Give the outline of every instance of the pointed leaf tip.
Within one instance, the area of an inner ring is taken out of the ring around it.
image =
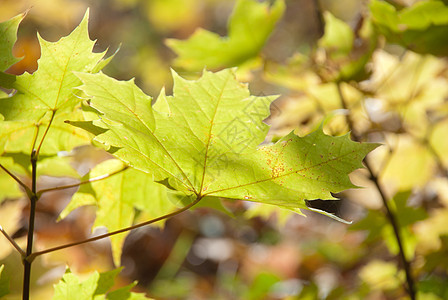
[[[26,15],[26,11],[4,22],[0,22],[0,71],[5,71],[13,65],[21,60],[24,57],[15,57],[12,52],[13,47],[17,40],[17,33],[19,25]],[[4,86],[0,78],[0,85]]]
[[[10,87],[18,92],[0,104],[0,113],[8,122],[2,122],[1,133],[6,132],[0,139],[9,139],[5,151],[16,152],[28,152],[31,147],[37,124],[39,132],[44,132],[48,126],[52,126],[47,135],[38,135],[36,143],[43,145],[39,153],[52,155],[60,151],[68,151],[77,146],[90,143],[90,136],[83,131],[69,126],[64,121],[68,119],[76,121],[82,120],[83,116],[78,108],[82,102],[74,89],[82,83],[73,72],[95,72],[99,69],[104,53],[93,53],[94,42],[89,39],[87,25],[88,13],[87,11],[82,22],[67,36],[61,38],[55,42],[47,41],[38,33],[39,42],[41,46],[41,56],[38,62],[38,69],[33,74],[25,73],[16,77]],[[27,143],[24,139],[10,139],[11,135],[19,131],[22,137],[30,137]],[[5,44],[0,43],[0,48]],[[55,123],[62,126],[54,126]]]

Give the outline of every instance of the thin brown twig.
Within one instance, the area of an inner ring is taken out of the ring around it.
[[[27,245],[26,252],[25,256],[22,261],[24,266],[23,292],[22,294],[23,300],[29,300],[30,293],[31,273],[31,267],[32,261],[29,261],[25,258],[32,254],[33,247],[34,233],[36,206],[38,199],[36,194],[37,186],[37,166],[38,154],[36,150],[32,150],[30,161],[32,168],[32,179],[31,196],[29,197],[30,203],[30,211],[28,228],[27,239]]]
[[[374,173],[370,165],[365,158],[364,164],[370,175],[370,178],[374,183],[381,197],[386,212],[386,216],[390,223],[393,228],[394,235],[398,245],[399,249],[399,255],[402,262],[406,277],[407,287],[408,292],[411,299],[414,300],[416,299],[415,292],[415,286],[412,274],[410,262],[406,259],[405,251],[401,236],[400,229],[398,222],[388,203],[388,199],[380,183],[378,177]]]
[[[31,189],[16,176],[12,173],[6,168],[1,164],[0,163],[0,168],[2,169],[11,177],[25,190],[29,198],[32,194],[32,193]]]
[[[21,248],[7,233],[0,224],[0,230],[2,233],[8,240],[13,246],[21,255],[23,257],[27,256],[23,249],[21,249]]]
[[[52,252],[75,246],[91,242],[108,237],[125,232],[138,228],[175,216],[189,209],[198,203],[202,198],[202,196],[198,196],[196,200],[187,205],[180,209],[171,213],[135,225],[111,232],[94,237],[80,241],[67,244],[51,248],[41,251],[35,252],[25,258],[28,261],[32,261],[38,256]]]
[[[399,256],[402,262],[406,277],[407,291],[411,299],[412,300],[416,300],[415,286],[412,274],[410,262],[408,261],[406,257],[402,239],[401,237],[400,228],[396,217],[390,208],[388,204],[389,200],[384,191],[379,181],[378,177],[373,170],[366,157],[364,160],[364,164],[370,175],[371,180],[373,181],[379,193],[386,211],[386,216],[389,222],[393,228],[395,238],[397,242],[399,249]],[[350,115],[346,101],[341,88],[341,83],[337,83],[337,88],[341,103],[342,108],[347,111],[346,117],[346,121],[349,128],[352,134],[353,139],[359,142],[361,138],[354,129],[353,122]]]

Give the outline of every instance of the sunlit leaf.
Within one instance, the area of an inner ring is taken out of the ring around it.
[[[434,149],[436,153],[441,160],[442,164],[444,164],[445,168],[447,168],[448,164],[448,140],[445,138],[448,131],[448,120],[443,120],[445,121],[439,122],[435,125],[431,135],[429,138],[430,138],[431,145]]]
[[[362,84],[363,90],[373,93],[376,101],[375,105],[384,118],[390,112],[396,112],[400,117],[406,130],[418,137],[423,138],[426,136],[430,122],[428,115],[428,111],[440,111],[440,107],[444,102],[445,97],[448,95],[448,80],[444,75],[444,71],[448,65],[446,61],[429,55],[419,55],[415,53],[408,52],[400,58],[383,51],[377,51],[374,56],[372,67],[373,71],[371,78]]]
[[[372,290],[390,290],[398,288],[402,283],[403,273],[398,271],[396,266],[392,263],[378,260],[375,260],[370,262],[365,266],[362,269],[359,274],[360,278],[366,283],[367,283]]]
[[[268,60],[265,65],[264,75],[267,80],[280,86],[284,86],[294,90],[304,90],[310,86],[314,86],[320,84],[322,81],[318,74],[312,70],[313,62],[311,61],[309,56],[301,53],[296,53],[287,60],[285,64],[279,64]]]
[[[448,209],[444,208],[436,210],[432,213],[431,217],[417,224],[415,229],[418,239],[418,248],[420,252],[426,253],[430,251],[430,250],[435,251],[439,250],[441,246],[441,236],[448,235],[447,219],[448,217]]]
[[[93,299],[96,289],[98,285],[98,281],[100,277],[99,273],[95,271],[86,281],[82,281],[74,274],[68,269],[58,284],[56,284],[54,288],[55,294],[54,292],[53,300],[65,299],[68,300],[75,299],[84,300],[88,300]]]
[[[96,72],[101,64],[104,53],[92,53],[94,42],[89,39],[87,26],[88,12],[78,27],[68,36],[63,38],[56,42],[48,42],[39,36],[42,54],[38,62],[40,68],[33,74],[25,73],[15,78],[13,82],[0,81],[0,85],[17,90],[14,96],[2,100],[0,104],[0,114],[3,115],[4,121],[0,123],[0,144],[3,150],[9,152],[23,152],[30,153],[32,148],[39,148],[42,142],[41,154],[52,154],[62,150],[70,150],[77,145],[89,143],[91,137],[84,132],[64,123],[66,119],[83,119],[81,112],[77,109],[81,101],[74,88],[80,84],[79,79],[74,75],[73,71]],[[44,144],[42,141],[48,129]]]
[[[374,0],[370,2],[370,9],[373,21],[380,32],[386,37],[389,42],[401,45],[415,52],[432,54],[442,56],[448,55],[448,6],[441,1],[420,1],[411,6],[399,11],[396,10],[394,6],[385,1]]]
[[[150,173],[159,181],[166,179],[165,184],[173,188],[198,197],[209,196],[241,199],[277,205],[299,212],[300,208],[307,208],[304,199],[334,199],[331,193],[354,187],[347,175],[352,171],[361,167],[362,158],[378,145],[372,144],[359,144],[351,141],[347,135],[342,137],[329,137],[319,130],[305,137],[299,137],[291,133],[273,145],[257,148],[264,138],[268,128],[262,121],[269,115],[269,105],[274,97],[251,97],[247,87],[236,80],[233,71],[228,69],[217,73],[205,72],[198,81],[188,81],[174,74],[174,96],[167,96],[162,92],[152,111],[150,98],[137,89],[132,81],[120,82],[101,74],[94,75],[78,74],[84,83],[83,91],[91,97],[90,105],[100,112],[101,120],[82,125],[85,129],[98,132],[98,128],[108,129],[95,136],[96,140],[110,147],[111,153],[137,169]]]
[[[221,37],[217,34],[203,29],[198,29],[189,39],[184,41],[171,39],[167,41],[168,46],[174,50],[178,57],[173,64],[191,71],[200,71],[205,67],[208,69],[215,69],[236,66],[256,56],[264,45],[267,39],[273,30],[276,23],[282,15],[285,8],[284,0],[276,0],[270,8],[268,2],[260,3],[254,0],[238,0],[229,22],[228,29],[228,37]]]
[[[204,4],[197,0],[157,0],[146,2],[146,14],[154,27],[163,32],[172,31],[181,29],[186,26],[190,26],[197,23],[197,19],[200,18],[201,6]]]
[[[96,271],[85,280],[83,281],[76,275],[72,273],[68,268],[66,272],[55,288],[55,292],[52,300],[83,300],[116,299],[124,300],[131,299],[148,299],[142,294],[133,293],[129,291],[135,284],[130,285],[114,291],[109,291],[114,285],[114,281],[121,269],[116,269],[108,272],[100,273]],[[122,297],[117,298],[118,294]]]
[[[373,144],[358,144],[351,141],[348,136],[332,137],[325,135],[320,129],[304,137],[298,137],[292,132],[273,145],[264,146],[254,153],[245,157],[241,156],[233,162],[229,163],[229,167],[222,172],[228,176],[210,184],[206,191],[212,195],[272,204],[291,209],[303,208],[309,209],[302,200],[325,199],[336,199],[330,194],[355,187],[350,181],[347,175],[356,169],[362,167],[361,161],[363,157],[377,146]]]
[[[8,69],[12,65],[21,60],[15,57],[12,53],[13,46],[16,41],[17,37],[17,33],[18,27],[23,18],[24,18],[25,14],[20,14],[4,22],[0,23],[0,71],[4,71]]]
[[[396,145],[382,176],[382,180],[394,185],[400,191],[408,190],[420,186],[424,186],[432,178],[436,165],[433,157],[430,151],[423,145],[407,136],[402,136],[397,139]]]

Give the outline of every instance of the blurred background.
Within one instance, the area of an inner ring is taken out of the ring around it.
[[[25,58],[10,71],[19,74],[25,71],[33,72],[37,67],[37,60],[40,55],[36,32],[48,41],[55,41],[71,32],[79,23],[88,8],[90,8],[90,18],[89,27],[91,39],[97,39],[96,50],[101,52],[108,48],[111,54],[120,49],[105,72],[119,79],[128,79],[135,77],[142,89],[152,95],[157,95],[162,86],[170,87],[170,68],[175,55],[165,44],[166,38],[187,39],[199,27],[215,32],[223,36],[227,35],[227,23],[236,1],[214,0],[152,0],[148,1],[132,0],[91,1],[71,0],[58,0],[54,1],[38,0],[25,1],[1,0],[0,20],[6,20],[22,12],[28,11],[28,15],[22,23],[19,30],[19,39],[16,45],[16,54]],[[266,57],[279,62],[284,61],[298,49],[306,50],[313,46],[323,32],[323,25],[317,14],[315,1],[296,0],[287,2],[287,10],[265,48],[263,52]],[[329,10],[338,17],[355,25],[362,7],[366,5],[361,1],[349,1],[337,2],[324,0],[319,2],[323,10]]]
[[[392,233],[380,211],[382,206],[380,198],[364,169],[352,175],[353,182],[365,188],[339,194],[341,201],[314,202],[313,207],[325,209],[358,225],[347,225],[308,210],[305,217],[279,209],[267,208],[252,203],[225,201],[228,213],[206,208],[186,212],[169,220],[163,225],[146,227],[132,231],[126,240],[121,260],[123,268],[117,286],[138,280],[135,289],[157,299],[289,299],[404,299],[403,274],[396,263]],[[135,77],[137,85],[155,99],[163,86],[169,95],[172,89],[171,68],[188,77],[195,74],[172,64],[177,55],[166,45],[166,39],[187,39],[200,27],[224,36],[235,1],[219,0],[0,0],[0,22],[27,10],[27,15],[20,26],[14,55],[25,58],[7,72],[17,74],[36,71],[40,50],[36,32],[46,40],[55,41],[71,32],[90,8],[89,29],[90,37],[97,40],[95,52],[108,50],[109,55],[117,54],[103,72],[122,81]],[[253,95],[282,94],[272,108],[277,117],[266,121],[272,125],[270,136],[274,138],[295,129],[300,134],[308,133],[324,119],[325,111],[317,117],[301,116],[297,120],[293,115],[304,109],[314,109],[303,105],[303,91],[269,79],[269,66],[286,65],[297,52],[307,55],[313,52],[324,32],[322,12],[328,11],[354,29],[366,13],[368,1],[342,0],[287,0],[285,12],[262,51],[263,65],[240,72],[241,78],[248,82]],[[62,275],[67,264],[75,273],[86,274],[94,270],[106,271],[114,267],[108,240],[103,240],[42,256],[33,268],[35,300],[52,294],[52,286]],[[36,247],[44,248],[88,237],[96,214],[90,207],[79,208],[63,221],[54,223],[75,190],[50,193],[38,203]],[[442,283],[448,279],[446,273],[448,244],[445,236],[448,226],[436,212],[437,219],[411,230],[412,235],[420,230],[422,237],[438,225],[433,241],[438,240],[438,246],[415,256],[414,263],[426,290],[440,289],[427,299],[442,299],[447,292]],[[432,171],[416,192],[412,181],[405,187],[392,183],[385,188],[402,204],[403,213],[413,215],[430,213],[446,206],[441,196],[447,185],[442,175],[440,187],[427,188],[436,171]],[[20,202],[3,203],[0,218],[15,224],[15,237],[20,240],[25,235],[27,203]],[[87,148],[76,151],[82,162],[75,167],[83,173],[108,157],[102,151]],[[399,132],[394,125],[398,118],[389,114],[387,120],[376,121],[376,131],[387,130]],[[0,262],[21,268],[19,257],[5,250]],[[66,184],[72,182],[68,178],[43,178],[40,185]],[[335,122],[325,127],[329,134],[342,134],[347,128]],[[11,291],[21,292],[21,278],[11,274]],[[447,68],[445,58],[441,58],[437,75],[446,81]],[[402,57],[404,51],[393,46],[386,48],[392,57]],[[412,236],[411,253],[425,238]],[[406,7],[417,1],[392,1],[396,7]],[[360,120],[360,132],[367,126]],[[409,201],[414,201],[415,207],[406,207]],[[385,152],[374,157],[384,158]],[[441,97],[446,100],[445,88]],[[315,97],[327,97],[325,93]]]

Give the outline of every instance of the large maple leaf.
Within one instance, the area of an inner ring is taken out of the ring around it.
[[[238,82],[232,68],[215,73],[205,71],[200,80],[188,81],[174,73],[174,96],[166,96],[163,90],[153,108],[151,101],[132,81],[121,82],[102,74],[78,74],[84,84],[81,88],[91,99],[90,106],[98,111],[99,119],[92,122],[75,124],[97,134],[95,140],[105,145],[112,154],[134,167],[153,175],[156,181],[161,181],[169,187],[199,198],[207,197],[222,197],[247,200],[278,205],[299,212],[301,208],[307,208],[304,199],[334,199],[331,193],[354,187],[347,174],[361,167],[364,156],[375,148],[377,144],[359,143],[351,141],[348,136],[338,137],[326,136],[321,129],[303,138],[291,133],[273,145],[261,146],[269,127],[262,122],[269,114],[269,105],[276,97],[252,97],[246,85]]]

